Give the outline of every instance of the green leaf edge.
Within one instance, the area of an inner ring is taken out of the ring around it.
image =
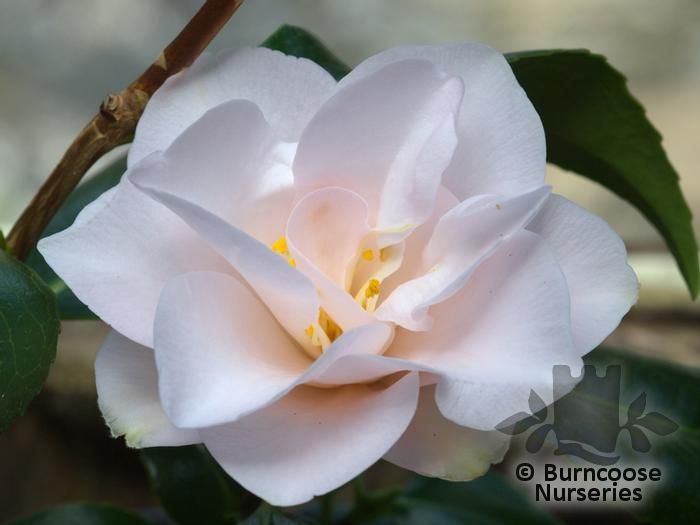
[[[643,215],[661,234],[674,257],[692,298],[696,298],[700,289],[700,265],[698,259],[698,247],[692,224],[692,215],[678,183],[680,177],[672,165],[662,144],[662,136],[647,117],[645,108],[632,94],[629,90],[626,77],[609,63],[605,56],[591,52],[585,49],[552,49],[550,50],[536,50],[508,53],[505,56],[519,82],[517,67],[519,61],[535,58],[541,58],[556,55],[574,55],[588,58],[601,62],[616,79],[628,101],[640,114],[644,121],[646,133],[657,142],[659,156],[668,173],[672,175],[675,193],[673,197],[678,208],[676,212],[684,215],[686,228],[682,231],[669,230],[652,207],[648,205],[633,185],[624,180],[619,180],[615,176],[612,186],[609,178],[605,183],[593,173],[587,173],[569,167],[567,162],[559,162],[554,154],[550,159],[549,138],[548,134],[548,161],[561,167],[593,180],[627,201]],[[573,146],[580,151],[568,151],[572,155],[590,155],[589,161],[600,165],[600,172],[608,171],[615,172],[616,168],[610,168],[594,154],[583,151],[577,146]],[[558,147],[563,148],[570,147],[562,142]],[[521,86],[527,92],[526,86]]]

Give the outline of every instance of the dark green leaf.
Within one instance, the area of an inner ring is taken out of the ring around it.
[[[539,113],[546,133],[548,161],[592,179],[633,204],[661,233],[675,258],[693,297],[698,294],[700,274],[698,267],[698,249],[691,222],[692,216],[679,187],[677,175],[661,145],[661,136],[647,119],[643,108],[627,89],[625,78],[602,57],[583,50],[550,50],[508,54],[507,58],[518,80]]]
[[[287,25],[283,25],[261,44],[262,47],[266,47],[270,49],[277,50],[289,55],[306,58],[316,63],[322,67],[338,80],[347,74],[351,69],[332,54],[315,36],[303,29],[293,26]]]
[[[234,523],[254,510],[260,500],[247,493],[228,476],[222,470],[202,446],[187,446],[183,447],[149,448],[142,450],[142,457],[154,490],[169,515],[181,525],[198,525],[204,523],[211,525]]]
[[[47,376],[49,368],[55,357],[57,339],[60,328],[55,299],[51,291],[33,270],[18,261],[4,251],[0,250],[0,433],[17,417],[23,414],[31,400],[38,394]]]
[[[401,524],[424,524],[428,523],[443,524],[499,524],[542,525],[559,523],[543,509],[534,505],[520,492],[498,474],[493,471],[471,482],[458,483],[429,478],[419,478],[403,499],[407,510],[403,519],[387,522]]]
[[[126,157],[121,157],[103,170],[87,180],[74,190],[56,214],[42,234],[42,238],[63,230],[69,227],[83,208],[94,200],[107,190],[117,184],[126,169]],[[56,294],[59,312],[62,319],[88,319],[95,318],[94,314],[81,302],[47,264],[35,248],[30,254],[27,260],[27,264],[34,269]]]
[[[240,525],[305,525],[310,523],[306,521],[300,521],[296,518],[292,518],[265,503],[263,503],[255,513],[240,523]]]
[[[23,518],[13,521],[9,525],[150,525],[147,521],[132,513],[109,505],[76,503],[60,506]]]
[[[630,458],[651,466],[658,466],[662,472],[662,482],[654,487],[646,504],[638,510],[640,516],[657,523],[693,523],[700,514],[700,495],[697,490],[700,485],[700,410],[698,405],[700,398],[700,372],[694,369],[686,369],[660,361],[640,357],[629,353],[598,349],[586,356],[586,362],[594,364],[598,367],[598,375],[602,374],[605,366],[612,364],[622,364],[622,379],[621,406],[634,399],[642,392],[646,393],[646,407],[658,410],[669,423],[669,429],[678,423],[678,430],[666,436],[647,435],[651,440],[651,450],[648,454],[631,453]],[[624,432],[619,441],[624,443],[625,437]],[[620,419],[624,423],[624,411]]]

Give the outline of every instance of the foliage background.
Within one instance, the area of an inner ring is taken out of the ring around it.
[[[504,51],[543,48],[587,48],[606,55],[612,64],[628,76],[632,91],[645,106],[652,121],[665,137],[664,146],[682,178],[681,185],[692,210],[700,210],[700,150],[696,145],[700,130],[700,3],[695,0],[624,0],[516,1],[406,0],[362,1],[324,0],[250,0],[214,42],[212,48],[258,44],[283,23],[299,24],[318,35],[340,58],[351,65],[393,44],[478,40]],[[139,74],[199,6],[196,0],[101,0],[22,0],[0,0],[0,225],[6,230],[106,93],[116,90]],[[9,432],[0,436],[0,487],[0,520],[56,502],[80,499],[105,500],[130,506],[146,506],[152,502],[138,459],[109,437],[94,408],[93,355],[105,331],[101,324],[74,322],[65,323],[58,360],[43,394]],[[700,367],[700,346],[689,299],[658,234],[632,208],[590,181],[552,169],[549,177],[557,190],[606,218],[625,239],[642,281],[643,293],[640,305],[613,337],[612,343]]]

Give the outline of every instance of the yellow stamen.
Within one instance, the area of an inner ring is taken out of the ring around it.
[[[310,338],[312,338],[314,334],[314,327],[313,325],[309,325],[304,331],[306,335]]]
[[[288,264],[293,267],[296,268],[296,260],[293,258],[289,257],[287,260]]]
[[[380,255],[380,259],[383,263],[384,262],[388,259],[389,255],[388,250],[385,246],[385,248],[382,248],[379,253]]]
[[[365,298],[372,298],[380,293],[380,281],[376,279],[370,279],[367,286],[365,290]]]
[[[370,249],[368,249],[362,252],[362,258],[367,261],[372,261],[374,258],[374,252]]]
[[[340,336],[343,332],[339,325],[335,322],[322,307],[319,312],[319,318],[318,322],[321,327],[324,331],[328,337],[328,339],[332,342]]]
[[[272,251],[273,251],[282,255],[289,255],[288,248],[286,238],[282,236],[274,242],[271,247]]]

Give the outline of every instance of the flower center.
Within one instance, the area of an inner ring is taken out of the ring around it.
[[[362,245],[350,266],[353,270],[348,274],[345,289],[363,309],[370,313],[375,311],[379,303],[382,281],[397,270],[401,263],[403,257],[404,247],[403,243],[378,249],[371,239]],[[318,354],[311,357],[316,357],[333,343],[343,333],[343,329],[335,321],[325,309],[321,307],[319,311],[318,319],[308,325],[305,331],[313,347],[318,349]],[[296,260],[291,256],[286,238],[282,235],[271,246],[271,250],[281,256],[293,267],[297,267]]]

